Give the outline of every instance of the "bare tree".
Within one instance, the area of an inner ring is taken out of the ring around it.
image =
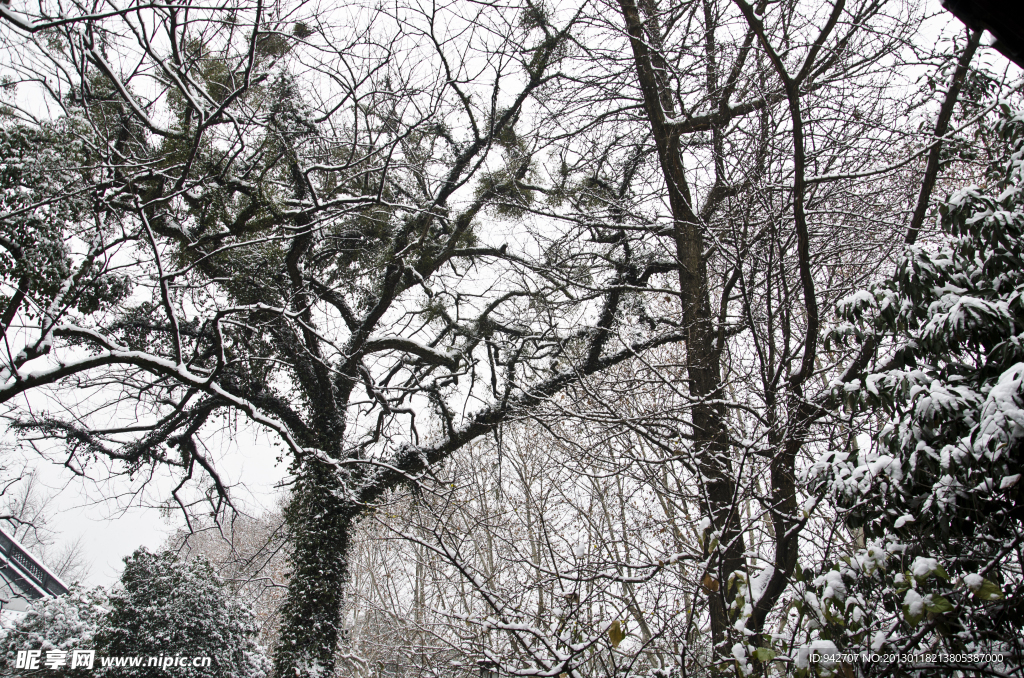
[[[1,494],[0,519],[9,533],[43,562],[54,574],[70,583],[79,582],[87,576],[89,567],[84,551],[84,539],[81,535],[60,541],[59,516],[55,515],[54,494],[43,485],[35,471],[29,471],[22,474],[8,485]]]
[[[4,14],[26,37],[11,61],[24,86],[53,71],[58,80],[41,80],[52,104],[77,123],[83,156],[73,170],[84,176],[94,216],[78,237],[92,248],[70,258],[63,290],[36,322],[22,305],[6,368],[3,400],[82,375],[87,389],[117,382],[120,393],[104,403],[58,416],[45,411],[24,412],[14,425],[26,435],[68,442],[67,466],[81,471],[92,456],[121,460],[129,473],[154,463],[180,468],[184,479],[174,493],[182,507],[189,505],[187,480],[204,473],[222,498],[227,493],[200,435],[219,411],[237,409],[281,437],[296,477],[289,520],[293,564],[278,661],[278,673],[330,671],[333,666],[350,523],[368,502],[485,431],[517,408],[534,404],[578,377],[575,371],[551,376],[545,365],[567,340],[583,344],[578,373],[589,374],[680,336],[672,330],[609,349],[610,333],[571,327],[559,307],[617,306],[618,291],[578,284],[571,276],[608,277],[599,252],[560,250],[534,238],[519,243],[493,242],[498,233],[478,232],[477,223],[489,210],[521,210],[528,206],[530,157],[540,147],[536,135],[521,132],[525,104],[551,77],[572,22],[556,28],[539,15],[528,22],[489,10],[470,17],[415,7],[345,41],[323,17],[257,6],[234,5],[229,14],[143,6],[69,20]],[[66,299],[117,271],[134,286],[132,303],[76,311]],[[466,60],[456,24],[491,35],[479,47],[479,60]],[[416,417],[437,419],[439,442],[429,444]],[[122,422],[126,406],[144,418]],[[35,359],[54,362],[31,372]],[[550,253],[538,263],[534,254],[539,247]],[[80,268],[96,273],[84,284]]]
[[[185,560],[199,556],[206,558],[215,568],[233,593],[253,614],[260,630],[259,641],[262,646],[269,648],[276,646],[280,619],[280,609],[286,588],[288,575],[287,548],[283,518],[279,509],[257,517],[235,514],[229,522],[202,527],[195,524],[192,530],[178,530],[168,541],[165,547],[176,552]]]

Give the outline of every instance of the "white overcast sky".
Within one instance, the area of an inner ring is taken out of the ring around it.
[[[44,460],[30,451],[19,450],[6,454],[9,469],[21,465],[36,469],[38,478],[54,496],[52,525],[57,531],[58,541],[70,541],[82,535],[84,556],[91,568],[83,584],[108,586],[116,581],[123,566],[122,559],[141,546],[156,549],[163,545],[169,536],[185,524],[179,510],[168,515],[153,507],[138,506],[142,503],[155,504],[168,496],[167,477],[153,483],[146,493],[125,506],[124,495],[131,486],[122,481],[98,485],[78,478],[61,466]],[[287,463],[276,463],[276,453],[265,436],[256,439],[248,429],[240,428],[233,441],[223,440],[218,470],[225,482],[234,486],[233,498],[238,508],[251,515],[259,515],[275,507],[282,492],[277,486],[287,477]]]

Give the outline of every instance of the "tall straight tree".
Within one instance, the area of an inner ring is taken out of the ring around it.
[[[604,207],[605,238],[618,240],[636,256],[662,257],[677,280],[657,279],[679,300],[683,371],[664,369],[660,378],[687,404],[681,413],[644,412],[648,425],[641,429],[631,403],[616,403],[613,385],[599,378],[576,411],[589,418],[617,415],[624,432],[650,437],[665,453],[656,463],[680,463],[690,476],[683,483],[697,488],[704,560],[693,594],[705,597],[717,662],[747,661],[759,646],[774,655],[769,625],[776,628],[801,570],[800,555],[816,525],[815,510],[823,499],[800,484],[801,467],[821,452],[850,444],[850,421],[836,418],[835,386],[855,379],[872,360],[877,346],[871,341],[851,352],[822,351],[823,313],[880,267],[885,268],[906,234],[920,230],[936,179],[943,140],[981,34],[959,35],[953,54],[946,55],[929,94],[894,78],[905,58],[891,38],[910,35],[918,7],[881,2],[785,4],[733,2],[638,3],[622,0],[587,16],[576,72],[587,74],[564,86],[567,100],[581,102],[570,121],[587,130],[577,134],[578,172],[591,175],[590,205],[576,204],[593,219],[595,201]],[[641,289],[626,308],[651,326],[674,321]],[[907,119],[935,133],[914,141]],[[918,111],[932,102],[940,110],[937,120]],[[594,394],[603,394],[598,415],[592,411]],[[914,158],[928,157],[923,178]]]

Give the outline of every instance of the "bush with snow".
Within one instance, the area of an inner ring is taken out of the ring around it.
[[[171,552],[153,553],[141,548],[125,560],[125,569],[118,585],[110,596],[110,609],[95,637],[97,654],[105,656],[165,656],[212,657],[211,667],[176,667],[172,669],[138,668],[109,669],[105,676],[127,676],[140,677],[173,675],[182,678],[259,678],[269,671],[269,663],[257,642],[258,628],[250,611],[235,601],[208,561],[203,558],[181,561]]]
[[[3,637],[3,654],[0,658],[0,675],[20,675],[14,664],[19,650],[42,650],[41,661],[49,651],[95,650],[96,662],[89,675],[110,678],[129,676],[136,678],[262,678],[269,673],[270,664],[257,640],[259,630],[249,609],[237,601],[206,559],[179,560],[173,552],[152,553],[142,548],[126,559],[121,579],[109,596],[101,589],[84,590],[75,585],[66,596],[43,599]],[[211,657],[210,666],[175,666],[167,668],[145,666],[150,657]],[[142,667],[103,667],[101,657],[144,657]],[[83,675],[84,668],[69,669],[69,662],[60,668],[42,668],[31,675],[60,676]]]
[[[14,675],[17,652],[23,650],[41,650],[44,656],[47,651],[63,651],[69,654],[76,649],[91,649],[97,628],[105,613],[106,595],[102,588],[85,589],[75,583],[66,595],[37,601],[32,609],[11,628],[6,629],[2,641],[2,654],[0,658],[0,675]],[[62,676],[71,675],[71,671],[66,667],[62,669],[44,669],[38,675]]]
[[[1024,454],[1024,115],[1005,108],[984,144],[996,151],[987,186],[958,190],[940,208],[945,237],[939,244],[910,246],[890,281],[849,298],[840,307],[840,336],[877,339],[886,359],[862,381],[836,390],[854,412],[869,415],[884,423],[871,449],[847,454],[831,454],[811,472],[811,480],[831,493],[846,511],[849,525],[863,528],[870,546],[835,566],[833,576],[807,582],[807,596],[820,596],[827,586],[835,593],[832,606],[815,605],[822,635],[848,650],[882,651],[1001,652],[1022,657],[1024,616],[1021,551],[1024,540],[1024,505],[1020,480]],[[835,577],[840,577],[849,595],[838,595]]]

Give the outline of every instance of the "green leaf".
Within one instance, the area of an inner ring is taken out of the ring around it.
[[[988,579],[984,579],[981,586],[976,590],[974,592],[977,597],[983,600],[1000,600],[1004,598],[1004,595],[998,585]]]
[[[768,662],[776,657],[776,653],[773,649],[765,647],[759,647],[754,650],[753,654],[756,659],[761,662]]]
[[[949,600],[942,596],[932,594],[931,598],[931,602],[926,605],[927,611],[932,613],[939,614],[952,611],[953,607]]]
[[[904,606],[903,609],[904,618],[910,626],[915,627],[919,624],[923,617],[923,614],[911,614],[908,606]]]

